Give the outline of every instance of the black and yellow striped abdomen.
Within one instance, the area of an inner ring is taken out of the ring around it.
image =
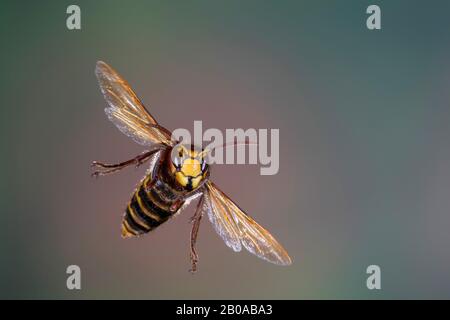
[[[124,217],[122,223],[122,236],[125,238],[144,234],[154,229],[166,221],[177,212],[180,207],[182,206],[183,202],[177,201],[178,197],[175,190],[170,187],[167,183],[157,177],[153,182],[150,174],[138,186],[126,208]]]

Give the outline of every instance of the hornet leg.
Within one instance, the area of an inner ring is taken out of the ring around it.
[[[102,169],[94,171],[91,175],[92,177],[96,177],[105,175],[113,173],[121,170],[126,167],[134,164],[138,167],[147,161],[148,161],[151,156],[160,149],[155,149],[157,150],[148,151],[137,156],[129,160],[116,164],[105,164],[97,161],[93,161],[91,165],[93,167],[97,167]]]
[[[194,274],[197,270],[198,255],[195,246],[199,229],[200,224],[203,213],[202,211],[203,207],[204,196],[202,194],[201,198],[198,203],[197,206],[194,216],[191,218],[190,222],[193,223],[190,240],[190,252],[191,268],[189,271]]]

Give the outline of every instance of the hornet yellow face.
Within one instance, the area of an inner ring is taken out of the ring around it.
[[[177,183],[181,186],[189,191],[196,189],[207,175],[208,171],[208,166],[206,162],[206,152],[192,145],[188,147],[185,145],[178,144],[172,149],[171,154],[172,173],[174,176]]]

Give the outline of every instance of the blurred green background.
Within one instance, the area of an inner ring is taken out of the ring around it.
[[[1,164],[0,298],[132,298],[153,299],[176,298],[292,299],[329,298],[450,298],[450,215],[449,83],[450,77],[449,1],[230,1],[0,1],[0,18]],[[280,128],[280,174],[273,176],[259,176],[259,166],[215,166],[212,173],[213,180],[253,217],[272,232],[291,254],[295,264],[286,268],[268,264],[247,253],[232,253],[204,219],[199,236],[200,265],[197,275],[188,274],[189,219],[195,207],[141,239],[122,240],[119,233],[123,208],[146,168],[131,169],[97,180],[89,178],[91,160],[113,162],[128,159],[144,149],[120,133],[102,113],[105,106],[93,72],[97,60],[107,61],[127,79],[161,124],[170,129],[192,128],[194,120],[203,120],[203,128]],[[382,31],[369,31],[366,27],[366,6],[377,3],[382,9]],[[82,267],[82,291],[69,291],[66,287],[66,267],[72,263]],[[366,288],[366,267],[374,263],[382,267],[382,289],[370,291]],[[66,6],[76,3],[81,7],[82,30],[66,30]]]

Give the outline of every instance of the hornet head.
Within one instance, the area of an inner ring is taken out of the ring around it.
[[[209,171],[209,166],[206,161],[207,151],[193,145],[189,145],[177,144],[172,148],[170,158],[170,171],[179,185],[189,191],[195,190],[208,175]]]

